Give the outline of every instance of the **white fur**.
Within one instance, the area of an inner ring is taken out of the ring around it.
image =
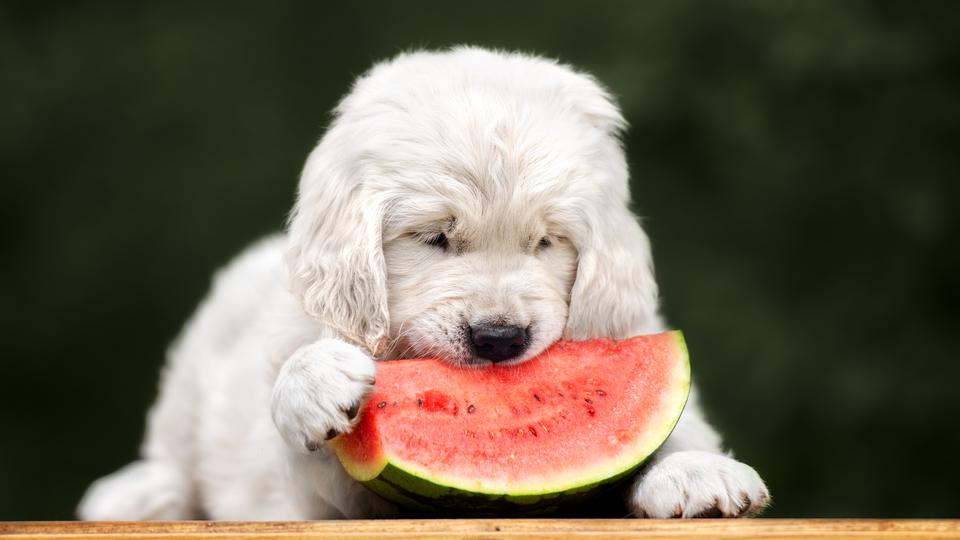
[[[628,172],[618,136],[625,123],[608,93],[590,77],[547,59],[459,47],[450,51],[404,54],[367,72],[338,106],[332,125],[307,160],[287,235],[262,240],[217,274],[212,291],[171,349],[159,399],[150,412],[141,460],[93,484],[77,510],[83,519],[302,519],[391,516],[399,511],[348,478],[322,441],[351,427],[352,417],[372,385],[376,358],[436,355],[458,364],[481,363],[468,345],[467,326],[492,322],[529,327],[531,345],[517,361],[529,359],[557,339],[620,338],[662,330],[648,239],[628,209]],[[639,516],[690,516],[718,509],[724,516],[742,515],[762,508],[769,496],[754,470],[721,453],[719,437],[702,419],[694,395],[673,435],[631,488],[627,498],[628,511]],[[444,233],[449,247],[427,245]]]

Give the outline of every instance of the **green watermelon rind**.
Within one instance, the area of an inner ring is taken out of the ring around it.
[[[607,488],[613,488],[643,465],[644,460],[632,468],[622,472],[616,476],[561,492],[551,492],[535,495],[487,494],[450,487],[430,489],[431,495],[424,494],[424,483],[434,488],[438,486],[411,475],[391,464],[387,465],[378,477],[362,483],[368,488],[382,497],[406,508],[428,514],[441,510],[450,510],[478,517],[499,515],[505,512],[515,516],[533,516],[556,510],[581,501],[586,501]]]
[[[448,507],[461,509],[469,507],[478,512],[502,510],[505,505],[517,509],[529,508],[533,514],[550,507],[563,505],[588,496],[605,487],[614,485],[642,466],[669,437],[679,420],[689,395],[690,381],[689,353],[681,331],[670,331],[682,360],[677,363],[675,377],[667,387],[682,395],[664,396],[662,401],[675,404],[672,409],[659,409],[663,423],[657,428],[648,430],[638,439],[635,451],[624,455],[616,463],[600,465],[589,471],[581,470],[567,476],[578,480],[563,480],[543,486],[524,488],[516,486],[509,488],[478,485],[478,481],[464,481],[456,479],[433,477],[421,467],[386,454],[379,463],[362,465],[341,460],[352,476],[358,479],[371,490],[385,498],[406,507],[421,510]]]

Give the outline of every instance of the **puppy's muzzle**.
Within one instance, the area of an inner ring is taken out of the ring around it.
[[[495,362],[506,361],[518,357],[527,349],[529,342],[528,328],[512,325],[480,324],[475,326],[468,326],[469,339],[477,356]]]

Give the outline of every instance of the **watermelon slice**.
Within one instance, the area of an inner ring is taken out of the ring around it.
[[[558,342],[537,357],[521,364],[463,368],[432,359],[387,361],[379,364],[375,389],[362,411],[354,431],[330,441],[346,471],[374,492],[405,507],[426,512],[449,509],[458,514],[492,515],[541,513],[594,496],[638,468],[670,435],[686,403],[690,378],[688,356],[682,333],[675,331],[617,341]]]

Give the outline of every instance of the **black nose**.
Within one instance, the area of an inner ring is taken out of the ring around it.
[[[496,325],[481,324],[470,328],[472,342],[477,356],[496,362],[509,360],[520,356],[528,346],[528,334],[526,328],[518,326]]]

